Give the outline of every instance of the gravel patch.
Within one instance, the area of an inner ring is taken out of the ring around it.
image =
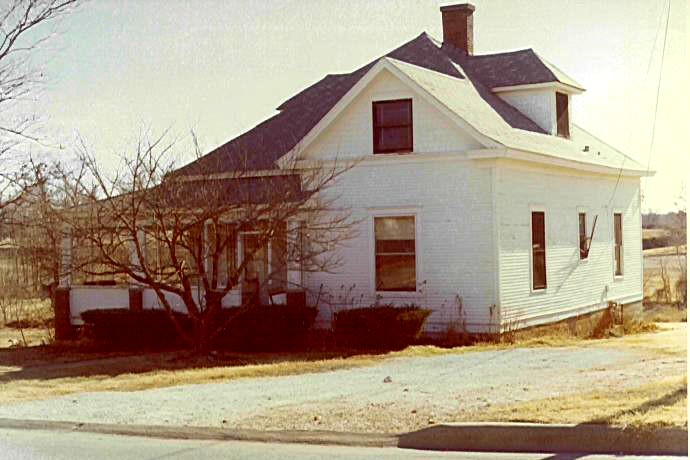
[[[327,429],[351,431],[401,431],[442,420],[447,415],[475,411],[489,406],[607,388],[637,386],[661,377],[685,374],[685,360],[676,357],[641,355],[625,349],[585,347],[587,348],[522,348],[430,357],[393,359],[374,366],[322,373],[275,377],[239,379],[221,383],[189,385],[130,392],[105,392],[76,394],[49,400],[33,401],[0,406],[0,417],[13,418],[133,424],[216,426],[269,429]]]

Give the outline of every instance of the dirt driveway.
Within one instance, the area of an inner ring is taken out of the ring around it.
[[[389,359],[373,366],[320,373],[274,377],[238,379],[221,383],[186,385],[140,391],[81,393],[48,400],[0,405],[0,417],[136,424],[198,425],[269,429],[319,429],[357,431],[398,431],[414,429],[432,422],[456,417],[461,413],[518,402],[612,388],[621,390],[668,377],[686,376],[686,324],[674,324],[662,332],[632,336],[621,339],[586,342],[584,346],[513,348],[429,357]]]

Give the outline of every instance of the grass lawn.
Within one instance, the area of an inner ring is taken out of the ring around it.
[[[160,352],[144,353],[96,351],[80,344],[69,346],[37,346],[48,337],[46,328],[28,328],[23,331],[29,347],[6,349],[8,345],[22,339],[18,329],[0,328],[0,404],[57,397],[73,393],[105,391],[131,391],[187,384],[206,383],[253,377],[266,377],[330,371],[373,365],[392,358],[433,356],[451,353],[466,353],[515,347],[571,346],[584,347],[594,346],[621,347],[659,356],[686,357],[687,339],[685,325],[687,310],[656,304],[645,312],[646,320],[656,323],[635,330],[636,334],[594,340],[587,338],[592,324],[586,320],[575,325],[564,323],[547,328],[539,328],[517,333],[509,340],[513,343],[481,343],[471,346],[448,348],[432,346],[414,346],[398,352],[372,354],[349,352],[258,353],[254,354],[221,353],[210,356],[200,356],[185,352]],[[639,426],[687,425],[687,394],[685,377],[660,376],[654,383],[621,391],[616,390],[569,395],[549,399],[495,407],[473,416],[472,420],[510,420],[571,423],[594,422]],[[26,308],[26,317],[31,318],[43,308]],[[645,265],[645,272],[657,269]]]
[[[614,388],[607,391],[591,392],[533,401],[497,407],[474,416],[482,420],[522,422],[553,423],[598,423],[619,426],[628,426],[652,428],[666,426],[687,426],[687,378],[666,378],[650,384],[621,391]]]

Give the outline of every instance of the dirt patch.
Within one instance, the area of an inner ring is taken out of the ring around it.
[[[378,358],[359,368],[350,364],[363,356],[340,359],[345,367],[328,369],[318,362],[311,368],[328,372],[312,372],[302,363],[285,364],[281,375],[278,364],[260,366],[171,372],[166,378],[170,387],[138,391],[100,391],[117,385],[122,390],[127,379],[136,379],[138,385],[151,379],[151,386],[160,385],[162,379],[147,375],[101,376],[102,383],[83,385],[99,392],[79,393],[44,401],[33,401],[0,406],[0,417],[45,419],[112,423],[217,426],[269,429],[312,429],[393,432],[416,429],[434,422],[471,419],[490,409],[616,388],[623,392],[665,378],[683,378],[686,372],[685,345],[678,347],[676,340],[686,330],[684,325],[670,325],[658,333],[584,342],[581,346],[559,347],[506,347],[466,353],[449,353],[430,356]],[[209,372],[213,383],[186,385],[194,372]],[[70,381],[51,379],[24,383],[48,390]],[[609,416],[615,407],[602,407],[598,416]],[[255,372],[238,379],[232,372]]]

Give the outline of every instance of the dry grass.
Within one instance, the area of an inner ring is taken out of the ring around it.
[[[643,268],[644,268],[643,285],[643,289],[645,301],[653,301],[657,303],[665,303],[682,302],[683,294],[686,289],[683,279],[687,277],[687,257],[685,254],[685,246],[681,255],[676,254],[677,247],[657,248],[644,251]]]
[[[661,304],[645,305],[644,316],[645,320],[651,322],[655,323],[678,322],[687,322],[687,308],[678,308],[674,306]]]
[[[677,248],[674,246],[670,246],[654,248],[651,248],[643,250],[643,254],[645,257],[654,256],[660,256],[679,255],[677,254],[684,255],[687,253],[687,249],[686,245],[681,245]]]
[[[643,228],[642,233],[643,239],[647,239],[667,237],[670,235],[670,231],[666,228]]]
[[[407,357],[423,357],[511,348],[517,345],[488,343],[447,349],[433,346],[414,346],[401,351],[378,354],[355,354],[351,352],[310,352],[287,354],[221,354],[210,357],[181,352],[163,352],[133,355],[125,353],[90,353],[78,348],[46,347],[0,350],[0,403],[50,398],[78,392],[107,391],[131,391],[187,384],[207,383],[241,378],[278,376],[330,371],[374,365],[388,359]],[[574,338],[546,336],[519,342],[519,346],[618,346],[637,349],[647,352],[674,355],[685,353],[685,324],[667,324],[657,333],[636,334],[624,337],[585,341]]]
[[[131,391],[187,384],[208,383],[242,378],[279,376],[332,371],[374,365],[391,358],[435,356],[451,353],[461,353],[479,351],[495,346],[484,346],[447,349],[430,346],[417,346],[394,352],[377,354],[356,354],[352,352],[310,352],[294,353],[218,354],[210,356],[201,356],[183,352],[163,352],[134,355],[125,353],[90,353],[74,349],[58,349],[54,347],[29,348],[0,351],[0,403],[16,402],[25,400],[46,399],[79,392],[110,391]]]
[[[472,418],[491,421],[533,422],[542,423],[598,423],[619,426],[631,426],[651,428],[665,426],[676,426],[687,427],[687,379],[683,377],[666,379],[649,384],[625,390],[611,389],[607,391],[592,392],[538,400],[496,407],[477,414],[473,414]]]
[[[76,361],[58,364],[23,367],[0,367],[0,384],[3,390],[0,394],[0,403],[16,402],[24,400],[45,399],[73,393],[101,391],[131,391],[187,384],[206,383],[240,378],[280,376],[314,372],[325,372],[375,364],[377,359],[370,356],[319,359],[315,356],[298,356],[282,359],[276,356],[266,357],[243,356],[238,358],[224,357],[222,362],[215,362],[206,357],[183,356],[178,353],[158,353],[138,356],[120,356],[87,361]]]
[[[24,346],[24,340],[28,346],[36,346],[50,343],[52,340],[52,335],[44,328],[29,328],[21,330],[14,328],[4,327],[6,328],[0,328],[0,349],[18,346]]]

